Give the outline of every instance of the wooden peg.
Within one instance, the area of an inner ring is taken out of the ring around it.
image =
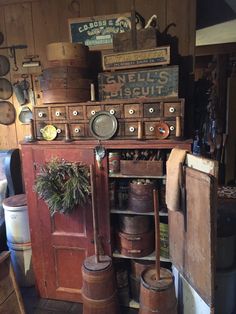
[[[65,125],[65,142],[71,142],[72,141],[70,131],[69,125],[67,122]]]

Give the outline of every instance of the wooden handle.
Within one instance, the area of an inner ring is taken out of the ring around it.
[[[99,257],[98,240],[98,228],[97,217],[95,207],[95,188],[94,183],[95,185],[94,172],[93,165],[90,165],[90,175],[91,189],[92,207],[93,225],[94,237],[95,255],[95,259],[96,263],[99,263]]]
[[[143,139],[143,125],[142,121],[139,121],[138,124],[138,139],[141,140]]]
[[[94,101],[95,101],[95,87],[93,83],[91,84],[90,85],[90,97],[91,99],[89,100]]]
[[[69,125],[67,122],[65,125],[65,142],[71,142],[72,141],[70,131]]]
[[[181,118],[182,117],[178,116],[176,118],[176,137],[181,137],[182,134],[181,129]]]
[[[35,141],[36,140],[35,133],[34,124],[34,120],[32,119],[30,119],[30,141]]]
[[[159,209],[157,192],[154,188],[153,193],[154,212],[155,222],[155,244],[156,262],[156,279],[157,281],[160,280],[160,230],[159,213]]]

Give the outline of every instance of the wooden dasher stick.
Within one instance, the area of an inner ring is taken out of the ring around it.
[[[155,247],[156,261],[155,265],[156,269],[156,279],[157,281],[160,280],[160,227],[159,222],[160,224],[159,217],[159,210],[158,199],[157,190],[154,189],[153,192],[154,213],[155,221]]]
[[[94,182],[95,182],[94,178],[94,174],[93,165],[90,165],[90,175],[91,189],[92,207],[93,224],[94,236],[95,257],[95,262],[98,263],[100,262],[99,258],[98,241],[98,228],[97,217],[95,207],[95,193]]]

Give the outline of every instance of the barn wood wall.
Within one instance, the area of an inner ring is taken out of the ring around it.
[[[0,0],[0,30],[4,35],[5,39],[2,45],[6,46],[18,44],[27,44],[28,48],[23,50],[17,50],[16,54],[19,67],[17,72],[11,71],[6,77],[13,83],[21,78],[21,74],[37,74],[42,68],[46,66],[46,45],[51,42],[65,41],[69,41],[69,35],[67,19],[71,17],[87,16],[109,14],[126,12],[130,11],[133,1],[131,0],[34,0],[28,1],[18,0]],[[160,29],[162,32],[169,23],[175,23],[177,27],[171,27],[169,33],[178,37],[180,54],[184,56],[194,55],[195,29],[195,0],[181,0],[181,4],[176,0],[135,0],[135,9],[146,19],[157,13]],[[0,149],[9,149],[17,147],[24,138],[25,135],[29,134],[29,125],[23,124],[17,119],[21,109],[14,95],[9,101],[13,102],[16,109],[17,115],[15,123],[8,126],[0,125]],[[41,69],[37,68],[28,69],[20,67],[26,55],[38,55],[42,65]],[[1,54],[7,55],[7,50],[0,50]],[[13,67],[12,59],[10,59],[12,66]]]

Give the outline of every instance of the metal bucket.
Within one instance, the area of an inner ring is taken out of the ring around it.
[[[140,297],[140,305],[139,314],[151,314],[155,313],[162,314],[177,314],[177,300],[176,300],[174,284],[173,277],[170,271],[161,267],[160,272],[160,280],[155,280],[156,276],[156,272],[155,268],[149,268],[143,272],[141,276]]]

